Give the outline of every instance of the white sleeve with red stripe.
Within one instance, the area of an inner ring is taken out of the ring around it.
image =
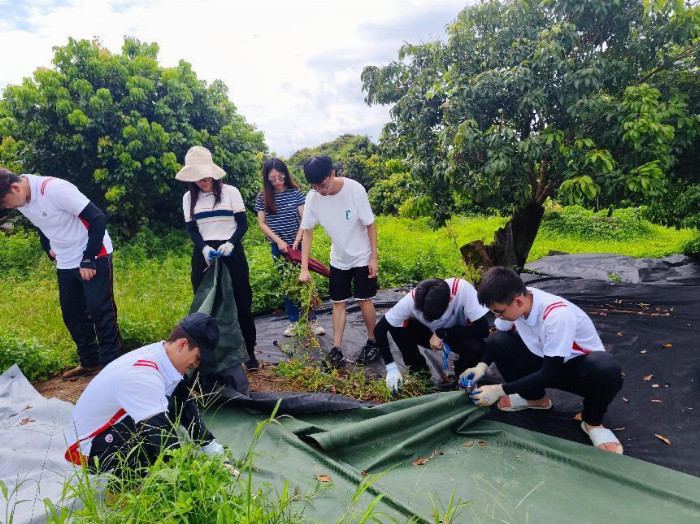
[[[463,304],[465,317],[470,322],[474,322],[484,316],[488,311],[488,309],[479,303],[477,292],[473,285],[462,279],[455,279],[455,283],[453,285],[453,295],[459,293],[464,295]]]
[[[160,413],[166,412],[168,408],[168,400],[166,395],[164,382],[155,362],[150,360],[137,360],[126,374],[117,392],[117,400],[126,412],[136,423]]]
[[[47,179],[43,188],[43,196],[57,207],[73,215],[78,216],[90,202],[88,198],[80,192],[76,186],[69,182],[59,179]]]
[[[544,356],[549,357],[560,357],[567,358],[570,356],[574,342],[576,331],[576,318],[575,311],[562,303],[547,305],[543,314],[543,322],[541,334],[542,338]]]
[[[388,311],[385,315],[387,322],[394,327],[404,327],[404,323],[408,321],[412,316],[412,312],[414,305],[414,300],[413,296],[416,290],[411,291],[413,292],[407,294]]]

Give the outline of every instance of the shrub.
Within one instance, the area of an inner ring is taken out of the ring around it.
[[[597,213],[578,206],[570,206],[563,208],[555,205],[545,212],[539,232],[575,237],[587,240],[631,240],[649,233],[650,229],[648,222],[642,219],[643,210],[636,208],[617,209],[610,214],[608,210],[601,211]]]
[[[4,276],[22,276],[33,270],[42,258],[48,259],[40,245],[38,235],[33,231],[28,231],[20,228],[19,230],[10,235],[0,237],[0,273]]]
[[[19,366],[25,376],[30,380],[40,379],[49,377],[62,367],[60,354],[42,345],[35,339],[20,339],[13,336],[0,333],[0,372],[3,372],[15,364]]]

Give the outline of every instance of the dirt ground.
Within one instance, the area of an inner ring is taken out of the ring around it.
[[[93,377],[82,377],[72,380],[63,380],[60,375],[44,381],[32,383],[37,391],[44,396],[48,398],[56,398],[67,401],[75,404],[82,393]],[[281,391],[294,391],[300,389],[292,384],[290,380],[277,374],[275,365],[261,362],[260,368],[256,371],[247,373],[250,384],[250,390],[258,392]]]

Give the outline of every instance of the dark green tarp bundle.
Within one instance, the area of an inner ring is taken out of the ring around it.
[[[209,314],[217,320],[220,331],[220,340],[216,350],[216,365],[213,369],[203,364],[198,371],[204,375],[208,375],[229,369],[249,359],[238,320],[237,309],[232,289],[232,281],[225,264],[214,258],[212,265],[207,269],[203,278],[197,289],[189,313],[200,312]]]
[[[523,522],[540,523],[601,522],[630,523],[687,522],[700,520],[700,479],[632,458],[598,450],[592,447],[482,419],[487,410],[475,407],[461,392],[450,392],[393,402],[382,405],[324,414],[277,417],[256,444],[253,477],[258,486],[281,493],[285,480],[289,480],[291,492],[312,493],[319,484],[317,477],[325,475],[332,481],[308,501],[300,497],[298,508],[311,521],[334,522],[343,517],[349,522],[357,522],[376,495],[384,495],[375,509],[403,522],[414,516],[420,522],[433,522],[433,504],[444,509],[451,499],[472,503],[453,522]],[[220,443],[229,445],[237,456],[242,456],[254,439],[255,427],[267,416],[224,407],[208,416],[208,425]],[[351,508],[355,489],[365,477],[384,473]],[[418,458],[430,459],[423,465],[411,465]]]

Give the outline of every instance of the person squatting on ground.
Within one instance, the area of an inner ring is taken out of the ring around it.
[[[262,171],[263,185],[263,190],[257,197],[255,207],[260,228],[269,240],[273,258],[278,265],[278,270],[282,271],[284,255],[290,247],[295,250],[299,249],[303,231],[300,227],[300,222],[304,209],[305,197],[291,176],[287,166],[283,161],[277,158],[271,158],[264,163]],[[285,337],[293,336],[295,326],[300,316],[300,306],[285,295],[284,300],[285,311],[289,320],[290,324],[283,333]],[[325,330],[316,320],[316,315],[312,312],[309,326],[313,335],[325,335]]]
[[[424,372],[430,377],[430,370],[424,356],[420,352],[418,346],[441,351],[445,343],[458,357],[454,364],[456,375],[460,375],[467,367],[476,365],[482,357],[485,347],[484,339],[489,335],[489,325],[486,316],[489,310],[478,302],[476,289],[468,282],[458,278],[443,279],[430,279],[422,281],[412,292],[407,294],[385,314],[375,327],[376,342],[386,367],[386,386],[396,394],[402,385],[402,376],[389,348],[387,332],[391,334],[402,355],[403,360],[412,374]]]
[[[176,431],[178,425],[184,426],[193,442],[209,455],[224,454],[223,448],[206,428],[195,400],[190,395],[191,381],[184,375],[204,362],[215,360],[215,349],[219,339],[219,330],[215,319],[198,311],[187,316],[173,329],[167,341],[160,341],[129,352],[106,366],[88,385],[78,400],[72,414],[72,420],[77,441],[72,444],[65,453],[66,460],[75,464],[87,466],[90,470],[103,472],[116,469],[123,473],[127,469],[135,472],[152,464],[163,450],[180,447]]]
[[[374,338],[376,314],[372,300],[376,294],[378,265],[377,258],[377,228],[364,186],[348,178],[337,177],[331,159],[323,154],[308,158],[303,167],[306,179],[313,189],[307,195],[301,227],[303,231],[301,271],[299,277],[300,282],[308,282],[310,278],[308,264],[312,248],[314,227],[319,223],[331,239],[329,292],[333,305],[332,317],[334,345],[324,361],[327,367],[342,367],[345,363],[341,347],[347,316],[346,301],[352,297],[358,300],[363,319],[367,330],[367,344],[361,349],[357,364],[371,363],[379,357]]]
[[[256,329],[252,313],[252,290],[249,279],[249,267],[241,240],[248,228],[245,208],[240,192],[236,187],[222,183],[220,179],[226,175],[225,171],[213,162],[210,151],[202,146],[194,146],[188,150],[185,159],[185,166],[176,174],[176,179],[188,183],[189,190],[183,195],[183,207],[186,229],[194,245],[191,266],[191,281],[195,293],[203,278],[204,273],[212,263],[212,256],[218,255],[227,268],[230,274],[239,323],[249,358],[246,364],[248,370],[258,369],[259,365],[254,350],[256,342]]]
[[[64,373],[63,377],[67,379],[96,372],[121,354],[122,347],[113,290],[112,243],[106,228],[106,216],[72,184],[59,178],[26,174],[19,176],[4,168],[0,168],[0,207],[17,210],[38,228],[41,246],[56,266],[60,305],[64,322],[77,348],[80,365]]]
[[[582,428],[598,449],[622,454],[623,449],[619,441],[612,432],[602,426],[603,417],[610,403],[622,387],[623,379],[620,366],[605,349],[591,320],[586,313],[569,301],[535,288],[526,287],[521,279],[513,270],[495,266],[485,273],[478,292],[478,300],[494,313],[497,331],[486,339],[486,350],[483,360],[474,367],[463,371],[461,380],[481,381],[490,363],[495,363],[505,382],[501,384],[479,386],[469,395],[478,406],[488,406],[498,401],[498,408],[504,411],[517,411],[525,409],[549,409],[553,404],[544,391],[548,387],[567,391],[583,397]]]

